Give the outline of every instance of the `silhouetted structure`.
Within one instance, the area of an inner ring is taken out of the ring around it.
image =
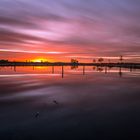
[[[64,76],[64,66],[62,64],[62,79]]]
[[[107,67],[105,67],[105,74],[107,74]]]
[[[101,63],[105,60],[103,58],[99,58],[98,61],[99,62]]]
[[[136,69],[140,69],[140,63],[123,63],[125,62],[121,63],[120,62],[116,63],[101,63],[105,60],[103,58],[99,58],[98,61],[99,62],[93,63],[79,63],[77,60],[73,59],[72,58],[72,62],[14,62],[16,61],[12,62],[7,60],[2,61],[4,60],[0,60],[0,66],[3,67],[7,66],[8,68],[8,66],[12,67],[23,66],[34,66],[33,68],[33,70],[35,66],[62,66],[62,65],[65,66],[74,66],[74,68],[75,68],[79,66],[92,66],[107,67],[118,67],[127,68]],[[121,59],[119,60],[124,60],[121,56]],[[52,68],[52,74],[53,72],[53,67]]]
[[[78,60],[74,59],[71,59],[71,63],[76,64],[78,64]]]
[[[52,74],[54,74],[54,66],[52,66]]]
[[[85,75],[85,64],[83,67],[83,75]]]
[[[122,71],[120,66],[119,69],[119,76],[122,77]]]

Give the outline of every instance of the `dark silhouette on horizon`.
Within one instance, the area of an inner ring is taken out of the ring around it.
[[[92,60],[94,61],[91,63],[85,63],[77,62],[79,61],[75,59],[71,59],[71,62],[33,62],[29,61],[23,62],[10,61],[6,60],[0,60],[0,66],[13,66],[16,71],[16,66],[68,66],[72,66],[72,68],[75,68],[79,66],[95,66],[106,67],[104,66],[109,67],[118,67],[127,68],[136,69],[140,69],[140,63],[135,63],[121,62],[124,60],[123,57],[124,56],[120,56],[119,60],[121,61],[119,62],[114,63],[112,62],[111,64],[110,60],[108,63],[104,62],[103,63],[104,59],[103,58],[99,58],[97,63],[96,60]],[[52,73],[54,73],[54,68],[52,67]],[[33,68],[34,70],[34,67]]]

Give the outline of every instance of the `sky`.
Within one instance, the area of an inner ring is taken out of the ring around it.
[[[71,58],[77,58],[80,62],[85,61],[92,62],[93,58],[103,57],[106,59],[118,59],[118,56],[123,55],[126,60],[131,61],[140,62],[140,0],[0,0],[0,59],[8,59],[12,61],[19,61],[43,59],[49,61],[70,61]]]

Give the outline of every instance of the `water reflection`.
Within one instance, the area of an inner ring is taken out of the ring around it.
[[[2,127],[0,127],[0,139],[15,139],[15,135],[23,139],[28,139],[34,137],[34,139],[49,139],[64,137],[64,134],[68,135],[69,133],[77,139],[81,136],[85,138],[89,136],[95,140],[97,137],[97,131],[104,133],[100,139],[107,139],[107,136],[118,136],[118,132],[122,136],[124,132],[132,135],[137,134],[140,123],[140,95],[139,93],[140,89],[139,85],[140,81],[140,70],[133,70],[122,68],[104,67],[82,66],[78,67],[64,66],[50,66],[46,67],[1,67],[0,72],[0,123]],[[35,114],[39,112],[39,116],[35,119]],[[68,134],[65,133],[67,129],[68,130]]]
[[[92,73],[101,72],[99,73],[104,72],[105,74],[112,73],[118,73],[118,74],[121,78],[123,75],[123,74],[127,73],[131,74],[131,73],[139,75],[139,70],[137,69],[133,70],[132,68],[128,69],[129,68],[116,67],[118,68],[110,67],[106,67],[90,66],[80,66],[74,65],[72,66],[27,66],[21,67],[17,66],[9,67],[1,67],[0,70],[0,77],[8,76],[8,73],[10,77],[15,75],[16,74],[21,74],[18,76],[24,76],[26,72],[27,73],[31,75],[40,75],[57,74],[61,74],[61,77],[64,78],[64,75],[69,73],[82,73],[82,75],[88,74],[94,72]],[[13,74],[15,74],[14,75],[10,75]]]

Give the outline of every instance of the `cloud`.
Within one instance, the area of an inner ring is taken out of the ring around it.
[[[10,30],[4,30],[6,29],[2,30],[4,29],[0,30],[0,42],[9,42],[13,43],[11,42],[20,43],[24,43],[24,41],[29,41],[27,40],[31,41],[29,40],[34,41],[38,41],[36,40],[40,41],[44,40],[43,39],[33,36],[21,33]]]
[[[114,55],[132,53],[136,52],[139,56],[140,44],[140,39],[139,41],[140,33],[140,19],[139,17],[140,9],[139,10],[140,1],[138,0],[86,0],[88,1],[82,0],[52,0],[17,0],[13,1],[9,0],[0,0],[0,39],[1,43],[5,43],[6,48],[8,49],[8,43],[14,43],[20,46],[26,44],[26,50],[30,49],[29,45],[36,46],[34,47],[35,51],[45,51],[45,49],[53,49],[53,51],[60,49],[64,50],[64,46],[68,53],[68,51],[75,53],[82,50],[84,51],[86,56],[88,52],[96,53],[99,55]],[[36,43],[31,43],[35,41],[41,42],[37,47]],[[43,44],[43,46],[40,45]]]
[[[61,52],[48,52],[34,51],[21,50],[9,49],[0,49],[1,52],[8,52],[21,53],[27,53],[40,54],[64,54],[64,51],[63,53]]]

